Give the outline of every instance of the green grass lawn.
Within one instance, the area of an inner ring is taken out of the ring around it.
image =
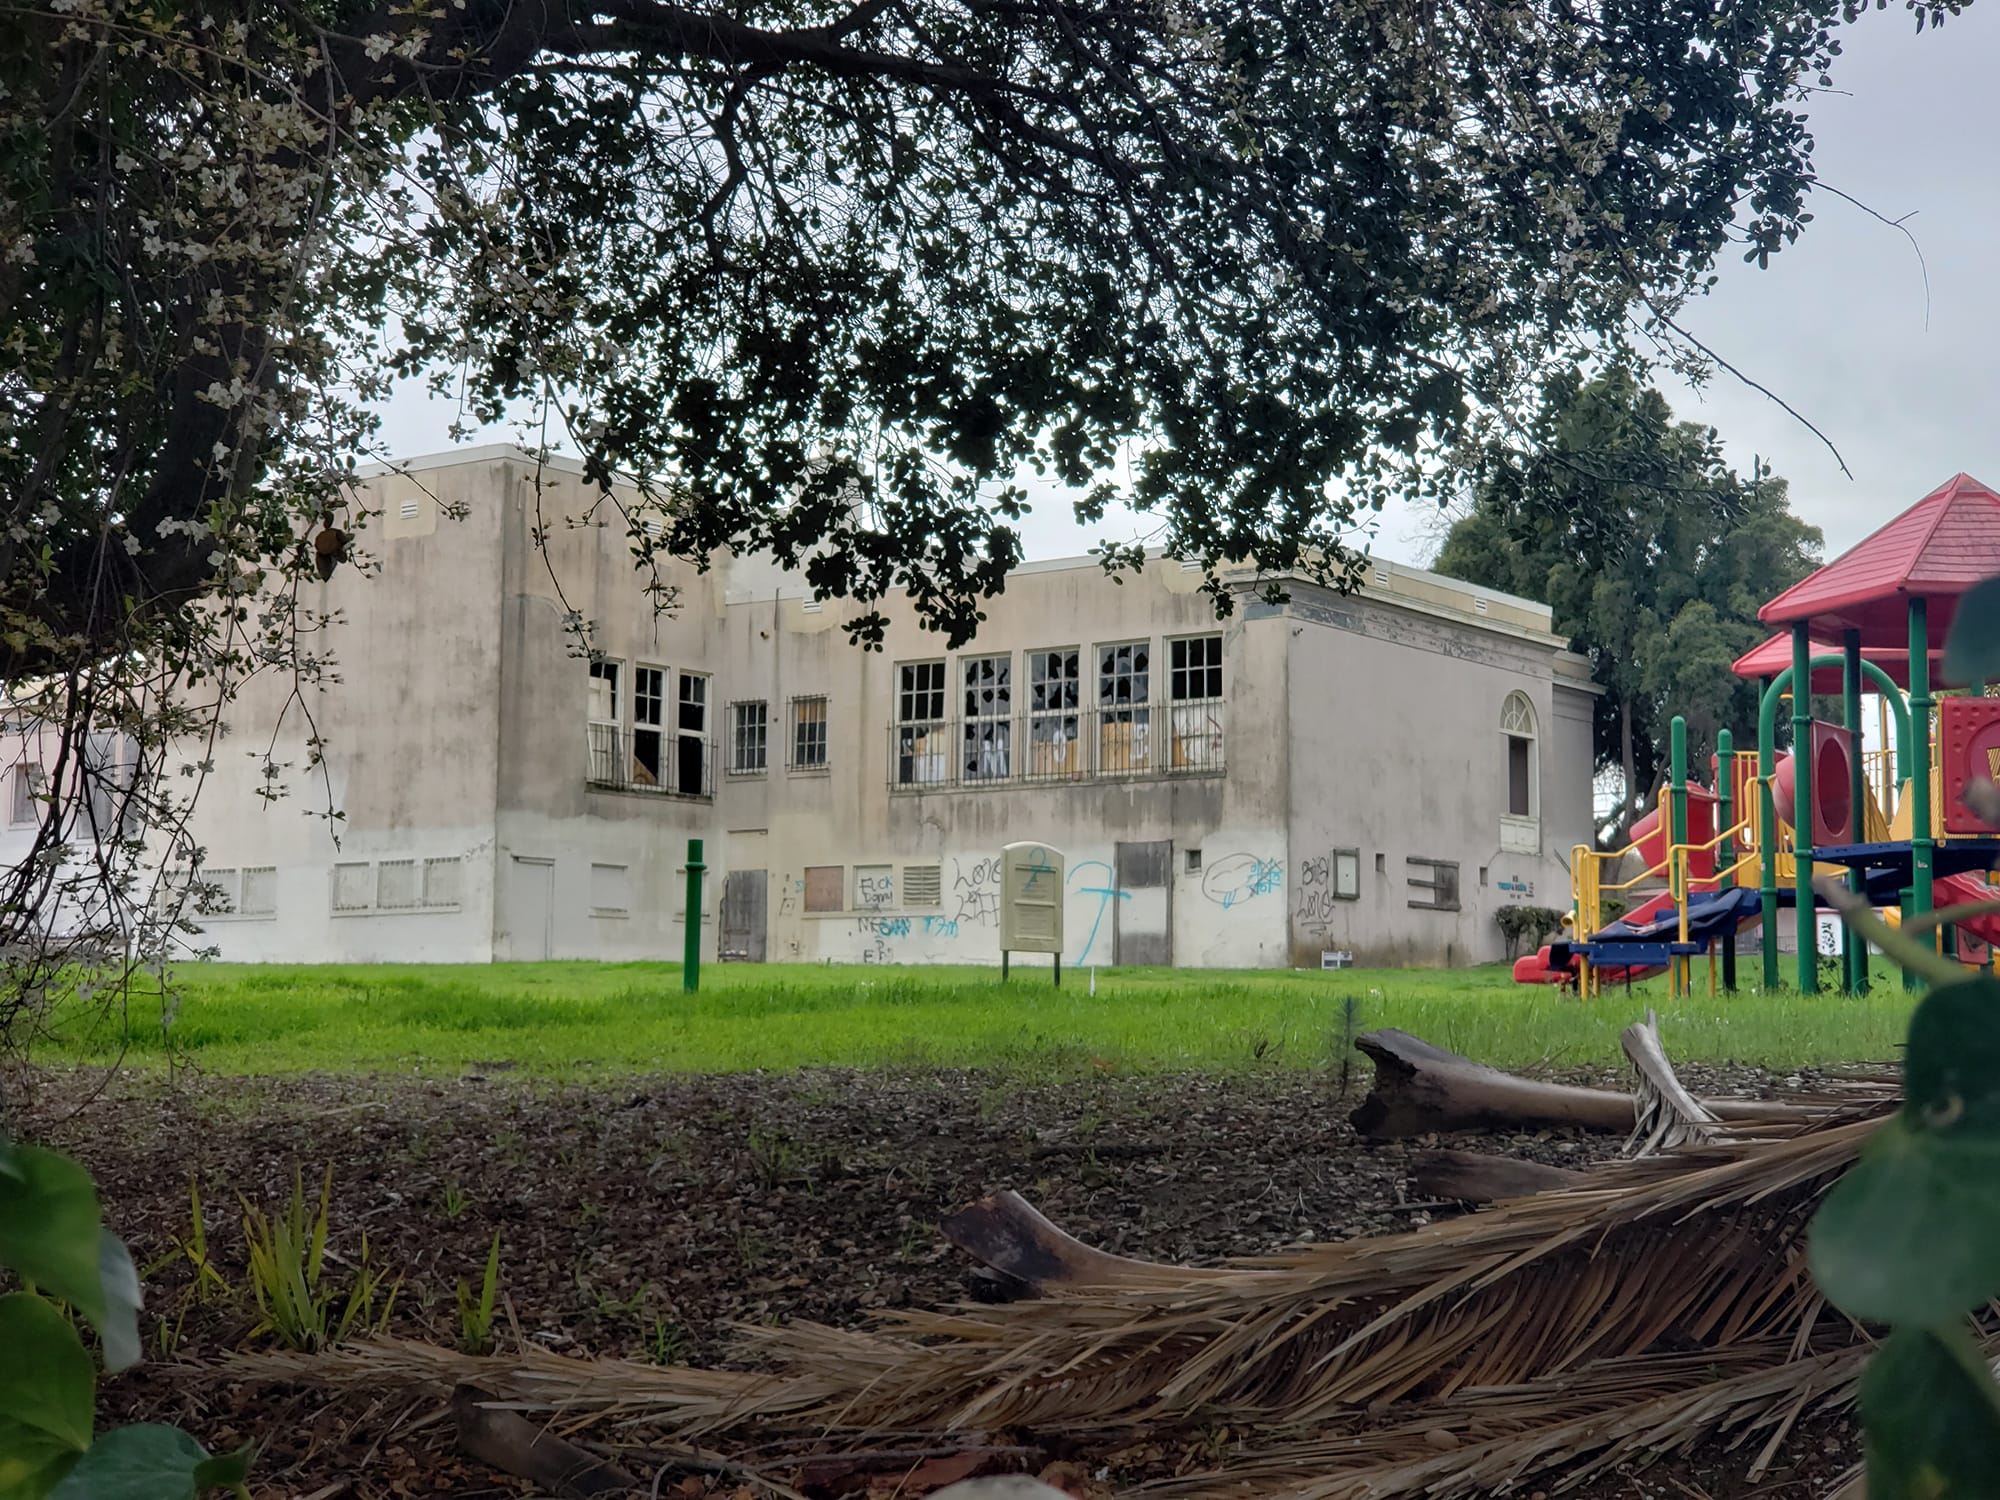
[[[310,1071],[451,1073],[488,1063],[539,1073],[783,1070],[807,1066],[960,1066],[1071,1071],[1111,1065],[1123,1072],[1325,1066],[1341,1054],[1347,1002],[1353,1001],[1353,1029],[1401,1027],[1434,1043],[1500,1066],[1618,1061],[1618,1032],[1649,1005],[1660,1011],[1666,1045],[1677,1060],[1796,1066],[1893,1057],[1911,1005],[1900,989],[1863,1000],[1785,993],[1670,1001],[1660,980],[1583,1005],[1544,987],[1515,986],[1502,966],[1452,971],[1274,972],[1100,969],[1094,997],[1081,973],[1052,989],[1046,969],[1020,968],[1005,986],[992,969],[728,965],[705,968],[699,996],[683,995],[678,965],[567,962],[481,966],[188,966],[179,970],[171,1031],[136,1003],[127,1062],[164,1063],[172,1050],[213,1074],[259,1074]],[[109,1027],[74,1017],[52,1055],[93,1062],[115,1053]]]

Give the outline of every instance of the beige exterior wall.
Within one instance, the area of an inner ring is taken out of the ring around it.
[[[1500,902],[1564,903],[1568,846],[1589,836],[1589,692],[1539,606],[1408,569],[1381,569],[1355,598],[1297,585],[1283,607],[1244,594],[1233,617],[1218,622],[1196,574],[1163,559],[1117,584],[1088,559],[1026,565],[990,604],[977,640],[956,651],[920,628],[906,600],[889,600],[885,649],[864,653],[840,629],[856,606],[815,602],[767,560],[716,558],[707,572],[673,564],[673,609],[651,608],[619,508],[593,505],[574,470],[534,468],[509,450],[468,450],[380,482],[385,513],[362,541],[380,573],[343,568],[312,606],[345,615],[333,639],[341,677],[311,698],[341,823],[305,816],[328,800],[305,765],[307,728],[276,682],[247,688],[198,817],[210,865],[277,867],[276,912],[214,919],[207,935],[231,959],[675,958],[682,948],[686,840],[705,840],[704,956],[743,946],[742,922],[721,920],[726,882],[762,893],[764,956],[776,962],[997,962],[998,851],[1027,840],[1064,855],[1065,964],[1079,967],[1159,954],[1182,966],[1317,965],[1325,948],[1368,962],[1455,963],[1498,957]],[[1014,710],[1004,778],[990,747],[966,765],[963,662],[996,653],[1010,661]],[[1538,806],[1533,853],[1503,826],[1508,783],[1501,705],[1516,690],[1534,706]],[[1031,654],[1060,648],[1078,654],[1078,707],[1045,746],[1030,722]],[[1149,683],[1144,715],[1098,712],[1099,647],[1143,643]],[[1220,637],[1222,698],[1215,704],[1173,702],[1174,640]],[[943,726],[910,738],[897,728],[903,666],[943,663]],[[683,692],[700,691],[707,759],[689,796],[677,795],[676,718]],[[1410,857],[1458,863],[1459,911],[1411,908]],[[573,612],[616,673],[616,725],[593,729],[591,668],[564,622]],[[383,861],[460,859],[452,903],[406,905],[411,868]],[[825,698],[826,764],[792,765],[794,700]],[[764,766],[734,765],[733,706],[766,704]],[[276,749],[289,795],[271,808],[254,796],[263,748],[284,711]],[[1322,887],[1333,850],[1362,851],[1354,899],[1329,899]],[[653,746],[633,692],[641,672],[661,674],[661,741]],[[336,909],[363,877],[334,865],[370,866],[376,897],[394,887],[396,908]],[[838,867],[838,908],[808,910],[825,891]]]

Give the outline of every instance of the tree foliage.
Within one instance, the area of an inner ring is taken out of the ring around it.
[[[1594,741],[1597,765],[1623,771],[1628,814],[1652,788],[1663,768],[1668,720],[1676,713],[1687,718],[1692,755],[1705,759],[1724,726],[1746,747],[1755,743],[1759,689],[1732,674],[1732,661],[1766,637],[1756,610],[1816,567],[1821,533],[1790,514],[1784,480],[1759,472],[1743,478],[1726,464],[1714,429],[1675,420],[1664,398],[1627,367],[1616,366],[1590,379],[1571,369],[1548,383],[1528,447],[1497,444],[1484,456],[1472,507],[1449,532],[1434,566],[1447,575],[1549,601],[1557,630],[1591,658],[1594,678],[1605,690],[1597,705]]]
[[[169,736],[200,736],[246,674],[284,674],[301,714],[332,658],[310,586],[334,567],[367,564],[353,470],[370,452],[371,410],[397,377],[431,379],[477,421],[535,408],[598,477],[636,476],[646,514],[624,517],[641,563],[768,547],[822,592],[869,602],[906,588],[924,620],[961,642],[1018,556],[1023,473],[1072,486],[1086,521],[1119,500],[1150,514],[1168,550],[1213,570],[1224,559],[1347,582],[1346,525],[1393,492],[1430,488],[1574,348],[1673,338],[1673,313],[1729,248],[1762,262],[1807,224],[1812,144],[1802,112],[1864,0],[1742,0],[1723,7],[1638,0],[1150,0],[1130,6],[1007,0],[6,0],[0,32],[0,685],[63,737],[35,850],[0,893],[0,936],[16,938],[78,862],[114,899],[87,923],[130,934],[143,894],[125,878],[127,824],[173,824],[194,790],[90,767],[74,736],[115,732],[154,767]],[[142,816],[82,820],[96,789]],[[1957,10],[1960,0],[1904,0],[1921,21]],[[878,641],[882,617],[864,609],[852,628]],[[1134,545],[1110,544],[1107,567],[1134,563]]]

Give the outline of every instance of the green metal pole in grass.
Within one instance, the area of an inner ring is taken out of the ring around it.
[[[683,993],[693,994],[699,992],[700,956],[703,877],[705,872],[703,839],[689,839],[687,846],[683,978]]]
[[[1864,738],[1861,717],[1861,656],[1860,631],[1850,628],[1843,633],[1843,722],[1852,735],[1849,774],[1850,815],[1849,842],[1859,845],[1866,838],[1865,799]],[[1843,923],[1843,954],[1846,989],[1849,994],[1861,994],[1867,990],[1867,943]],[[1848,877],[1849,890],[1858,894],[1866,887],[1862,868],[1851,865]]]
[[[1757,834],[1760,868],[1760,931],[1762,955],[1762,987],[1765,994],[1775,993],[1781,980],[1778,945],[1777,858],[1778,824],[1771,778],[1775,768],[1775,707],[1777,699],[1774,682],[1766,678],[1760,701],[1757,792],[1759,821]]]
[[[1734,841],[1727,830],[1733,828],[1738,816],[1734,796],[1733,735],[1725,726],[1718,731],[1716,745],[1716,792],[1718,800],[1718,830],[1721,834],[1715,866],[1718,871],[1730,871],[1735,862]],[[1737,960],[1736,929],[1732,925],[1722,937],[1722,981],[1725,992],[1734,993],[1737,987]],[[1719,894],[1726,884],[1737,884],[1736,877],[1732,872],[1717,881]]]
[[[1793,705],[1794,825],[1797,956],[1797,987],[1802,994],[1817,990],[1817,920],[1812,889],[1813,858],[1811,719],[1811,649],[1807,622],[1801,621],[1793,625],[1792,701]]]
[[[1911,739],[1912,853],[1912,910],[1920,918],[1933,910],[1933,847],[1930,797],[1932,700],[1929,688],[1927,599],[1913,596],[1909,605],[1909,664]],[[1906,987],[1917,988],[1919,981],[1909,970],[1905,970]]]

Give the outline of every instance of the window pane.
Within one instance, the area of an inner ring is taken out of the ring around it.
[[[1508,810],[1511,816],[1531,817],[1530,779],[1530,756],[1532,741],[1510,735],[1507,740],[1508,750],[1509,801]]]
[[[664,721],[665,673],[663,669],[643,667],[636,669],[634,679],[634,724],[660,726]]]
[[[792,766],[803,769],[824,769],[827,765],[827,700],[823,697],[796,698],[792,703],[793,749]]]
[[[588,715],[591,720],[599,722],[617,722],[619,717],[617,692],[618,664],[614,662],[592,662],[589,667],[590,689]]]
[[[766,704],[760,701],[735,704],[732,740],[732,769],[740,773],[761,771],[766,768],[767,758],[768,713]]]

